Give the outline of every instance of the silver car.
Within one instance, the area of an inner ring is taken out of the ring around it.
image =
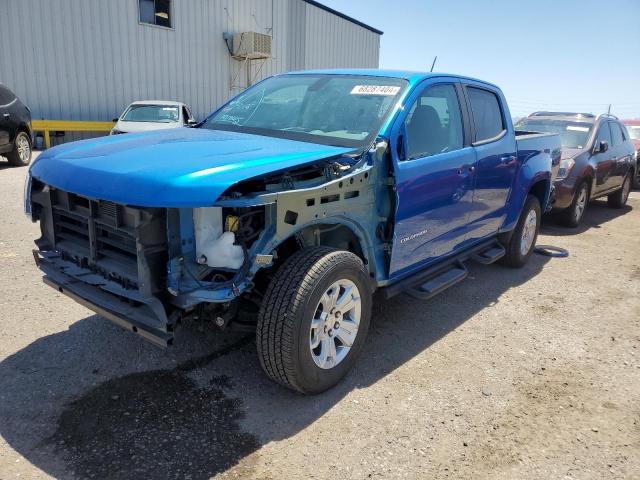
[[[185,104],[180,102],[168,101],[149,100],[134,102],[128,106],[120,117],[115,120],[116,124],[111,131],[111,135],[126,133],[139,132],[155,130],[178,128],[197,123],[194,118],[189,107]]]

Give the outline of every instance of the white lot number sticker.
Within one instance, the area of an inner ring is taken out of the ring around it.
[[[584,132],[588,132],[590,128],[586,127],[572,126],[567,126],[566,129],[567,130]]]
[[[368,85],[357,85],[351,90],[350,94],[363,95],[376,95],[395,96],[401,88],[398,86],[390,86]]]

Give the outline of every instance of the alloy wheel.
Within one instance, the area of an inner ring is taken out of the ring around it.
[[[587,190],[585,186],[583,186],[578,193],[578,198],[577,196],[574,212],[574,217],[577,224],[580,221],[586,208],[587,200]]]
[[[356,340],[360,323],[361,309],[360,293],[357,287],[351,280],[342,279],[333,283],[322,296],[316,308],[311,324],[309,339],[309,345],[313,359],[316,365],[323,369],[331,369],[343,361]]]
[[[530,210],[525,220],[523,227],[520,245],[520,252],[522,256],[526,256],[532,248],[534,240],[536,235],[537,225],[537,215],[534,210]]]
[[[25,134],[21,132],[16,140],[17,148],[18,155],[22,163],[28,163],[31,155],[31,149],[29,141]]]

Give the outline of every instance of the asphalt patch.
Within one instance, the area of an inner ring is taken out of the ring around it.
[[[213,377],[206,388],[199,387],[187,374],[195,365],[202,366],[207,362],[203,360],[171,370],[160,370],[131,374],[104,382],[66,406],[59,418],[57,431],[48,439],[55,451],[63,460],[74,477],[108,479],[152,478],[156,479],[175,478],[207,479],[228,469],[261,446],[256,437],[240,430],[239,421],[243,415],[241,401],[226,396],[222,389],[230,384],[226,377]],[[208,361],[218,358],[220,354],[206,356]]]

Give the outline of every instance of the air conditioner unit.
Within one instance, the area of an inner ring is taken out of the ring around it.
[[[248,59],[263,59],[271,57],[272,48],[271,50],[272,37],[266,34],[255,32],[245,32],[234,34],[233,39],[233,56]]]

